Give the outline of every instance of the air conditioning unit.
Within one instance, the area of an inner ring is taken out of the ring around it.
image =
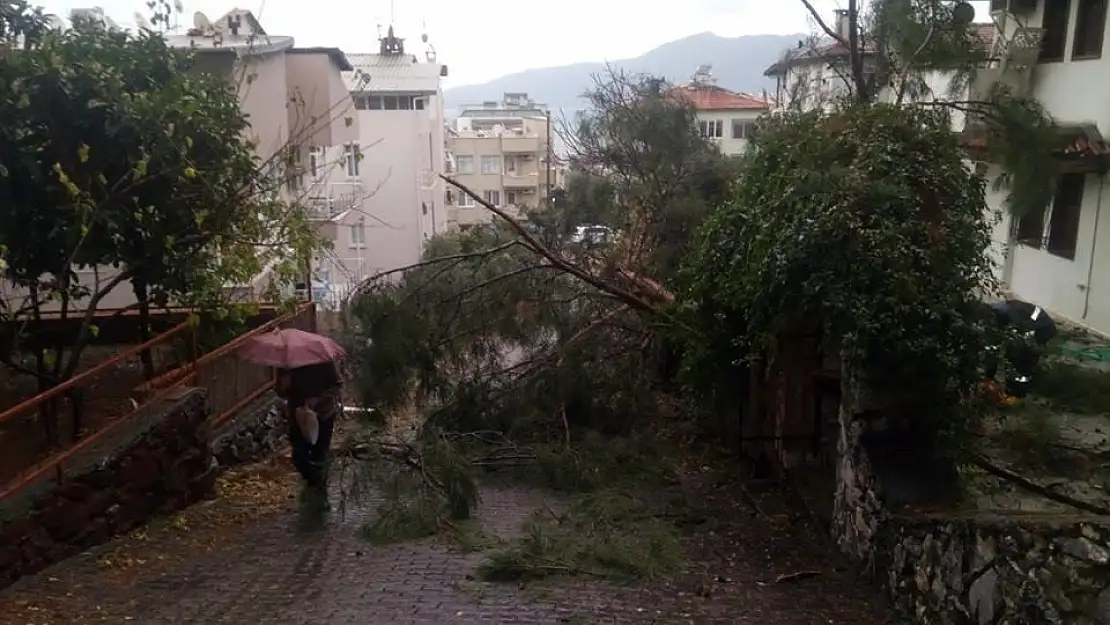
[[[1016,15],[1027,14],[1036,10],[1037,4],[1037,0],[990,0],[990,12],[992,15],[1006,13]]]

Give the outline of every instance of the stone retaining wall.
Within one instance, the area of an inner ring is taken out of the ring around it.
[[[261,460],[280,450],[287,442],[287,422],[283,412],[283,402],[272,392],[268,392],[256,400],[213,436],[211,447],[222,471],[234,466]]]
[[[893,604],[917,625],[1110,625],[1110,518],[1095,517],[1006,514],[892,515],[880,482],[884,473],[875,471],[861,438],[868,426],[850,409],[851,401],[842,406],[838,447],[837,487],[832,524],[835,539],[841,550],[883,586]],[[852,400],[858,395],[846,391],[845,396]]]
[[[900,609],[921,625],[959,624],[994,625],[1110,625],[1110,523],[1105,519],[1086,519],[975,515],[962,518],[931,516],[889,518],[878,537],[876,574]]]
[[[204,389],[185,389],[145,408],[105,445],[111,445],[107,449],[89,452],[84,459],[72,458],[68,478],[60,487],[50,483],[38,484],[0,505],[0,588],[20,577],[37,571],[144,523],[155,514],[176,511],[212,494],[217,474],[217,466],[211,452],[207,430],[205,393]],[[93,457],[94,452],[104,454],[99,460]]]

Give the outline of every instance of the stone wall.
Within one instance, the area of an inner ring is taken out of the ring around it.
[[[962,518],[938,516],[892,517],[884,524],[877,541],[876,574],[900,609],[921,625],[960,624],[991,625],[1110,625],[1110,519],[1057,519],[988,515],[979,514]]]
[[[211,446],[221,470],[234,466],[264,459],[281,449],[286,444],[288,424],[283,412],[283,402],[272,392],[268,392],[255,401],[217,432],[214,433]]]
[[[837,481],[832,527],[839,549],[882,585],[896,607],[918,625],[1110,625],[1110,518],[1053,517],[1048,515],[950,514],[892,514],[891,509],[913,499],[905,494],[920,490],[920,483],[908,485],[907,476],[872,458],[864,441],[873,425],[862,417],[859,391],[845,384],[839,426]]]
[[[201,389],[185,389],[141,410],[136,417],[82,455],[69,460],[66,482],[56,486],[49,477],[0,505],[0,588],[25,574],[30,574],[142,524],[155,514],[176,511],[212,494],[217,473],[207,434],[205,392]]]

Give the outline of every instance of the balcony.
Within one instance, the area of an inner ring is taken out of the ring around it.
[[[531,189],[539,186],[540,178],[537,172],[525,173],[517,172],[507,173],[502,175],[502,186],[507,189]]]
[[[302,200],[309,218],[313,220],[330,220],[343,213],[358,207],[363,199],[363,188],[360,181],[329,183],[323,182],[312,185]]]
[[[506,134],[501,136],[501,150],[503,154],[524,153],[536,154],[544,151],[539,135],[523,136],[517,136]]]

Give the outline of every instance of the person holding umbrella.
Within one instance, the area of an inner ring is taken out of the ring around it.
[[[305,483],[301,501],[327,509],[328,505],[327,492],[328,461],[335,421],[341,409],[340,394],[342,384],[337,361],[345,355],[344,350],[329,337],[294,329],[283,329],[255,337],[240,348],[240,356],[246,360],[277,369],[275,392],[285,400],[289,424],[288,435],[291,451],[291,461]]]

